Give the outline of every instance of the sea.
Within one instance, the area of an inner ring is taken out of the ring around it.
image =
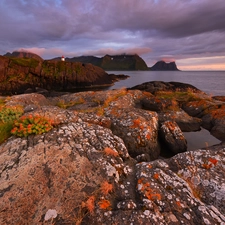
[[[170,82],[172,81],[186,83],[190,84],[203,91],[211,96],[225,96],[225,71],[107,71],[108,74],[116,74],[116,75],[120,74],[129,75],[130,77],[125,80],[121,80],[117,82],[112,86],[107,89],[114,89],[129,88],[142,83],[152,81],[161,81]],[[207,149],[207,147],[221,143],[221,141],[217,139],[213,136],[206,129],[202,128],[200,131],[194,132],[184,132],[184,135],[187,141],[187,145],[188,151],[199,149]]]
[[[115,75],[122,74],[131,76],[128,79],[117,82],[112,86],[108,89],[119,89],[124,87],[128,88],[145,82],[154,81],[162,81],[169,82],[174,81],[179,82],[186,83],[190,84],[212,96],[218,95],[225,96],[225,71],[107,71],[107,73],[112,74],[117,74]]]

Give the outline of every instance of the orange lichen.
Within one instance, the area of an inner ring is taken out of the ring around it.
[[[179,207],[181,207],[181,202],[180,201],[176,201],[176,205]]]
[[[110,201],[103,199],[104,200],[100,200],[98,203],[98,204],[100,208],[101,209],[105,209],[103,210],[109,209],[111,205]]]
[[[159,175],[160,174],[156,173],[153,175],[154,179],[159,179]]]
[[[110,155],[116,157],[119,155],[118,152],[108,147],[107,146],[104,150],[104,152],[106,155]]]
[[[209,158],[209,162],[210,162],[214,165],[216,165],[218,162],[218,160],[213,158]]]
[[[150,170],[152,167],[152,165],[148,164],[147,166]]]
[[[146,136],[146,137],[149,141],[151,139],[151,135],[148,133]]]
[[[137,119],[133,120],[133,125],[129,127],[132,128],[137,128],[144,129],[143,125],[141,125],[141,120],[140,119]]]
[[[111,191],[112,193],[113,187],[114,186],[106,181],[104,181],[101,185],[100,189],[102,194],[104,195],[108,195]]]
[[[146,197],[150,200],[161,200],[161,194],[156,192],[156,191],[150,188],[150,183],[146,182],[148,183],[142,183],[141,191],[143,192]],[[140,179],[141,180],[137,182],[139,182],[143,181]]]
[[[93,214],[95,206],[95,196],[90,196],[87,200],[86,202],[82,202],[82,208],[86,207],[91,214]]]
[[[144,193],[145,193],[145,196],[150,200],[161,200],[161,196],[160,193],[154,193],[152,189],[151,188],[147,188]]]
[[[203,166],[203,168],[208,169],[212,168],[213,164],[211,163],[205,163],[201,166]]]

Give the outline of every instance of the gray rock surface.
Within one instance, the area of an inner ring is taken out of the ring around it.
[[[143,90],[123,90],[69,94],[52,98],[47,98],[38,94],[28,94],[4,99],[6,106],[21,104],[25,109],[25,115],[38,115],[52,120],[54,128],[47,133],[20,138],[13,136],[0,145],[0,224],[91,224],[95,225],[110,224],[178,224],[225,224],[225,143],[189,152],[180,153],[170,158],[166,159],[159,156],[161,150],[160,138],[172,137],[168,143],[168,148],[173,147],[176,153],[185,150],[185,144],[179,124],[176,120],[182,121],[176,115],[180,114],[187,115],[179,107],[185,104],[183,99],[178,99],[173,111],[169,106],[165,107],[165,111],[156,112],[143,109],[140,102],[155,96]],[[211,133],[214,128],[218,134],[220,124],[221,135],[224,131],[223,102],[219,108],[217,100],[211,100],[211,104],[216,101],[213,110],[203,111],[202,115],[208,115],[212,124]],[[173,129],[165,129],[171,128],[165,120],[170,120],[169,124],[174,124]],[[160,126],[164,132],[158,136]],[[186,104],[185,108],[187,113],[190,105]]]

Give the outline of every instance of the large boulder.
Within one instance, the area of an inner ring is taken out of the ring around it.
[[[137,109],[123,108],[116,108],[118,109],[113,108],[113,109],[108,110],[112,122],[112,126],[111,128],[113,133],[123,139],[126,146],[130,155],[134,157],[140,156],[144,154],[149,160],[153,160],[158,158],[160,153],[160,148],[158,142],[158,117],[156,113]],[[113,113],[114,110],[117,113]]]

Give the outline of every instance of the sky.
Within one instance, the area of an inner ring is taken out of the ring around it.
[[[0,0],[0,55],[19,50],[27,51],[35,53],[39,55],[44,59],[49,59],[60,56],[71,57],[86,55],[92,55],[101,57],[107,54],[111,55],[122,54],[137,54],[144,59],[148,66],[151,66],[161,59],[167,62],[175,61],[179,69],[184,70],[225,70],[225,0]]]

